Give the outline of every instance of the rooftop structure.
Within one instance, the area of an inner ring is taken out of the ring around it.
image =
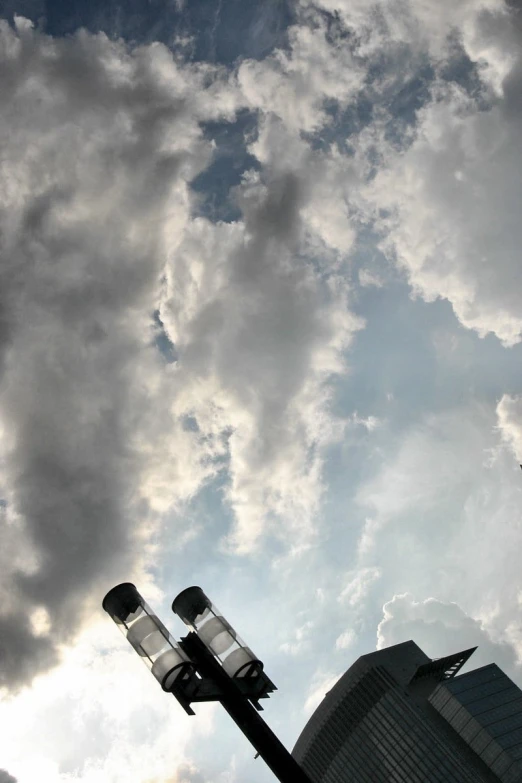
[[[293,756],[314,783],[382,783],[406,781],[410,783],[522,783],[522,692],[494,663],[462,675],[457,674],[473,653],[475,648],[433,661],[412,640],[359,657],[326,696],[308,722],[295,745]]]

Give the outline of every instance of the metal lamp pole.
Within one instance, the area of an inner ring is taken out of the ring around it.
[[[181,592],[173,602],[173,610],[192,630],[177,642],[131,583],[124,583],[113,588],[105,597],[102,605],[152,672],[165,691],[173,694],[189,715],[195,715],[190,704],[205,701],[219,701],[281,783],[311,783],[309,778],[258,713],[262,710],[259,700],[267,698],[276,688],[264,672],[262,663],[245,644],[200,588],[192,587]]]

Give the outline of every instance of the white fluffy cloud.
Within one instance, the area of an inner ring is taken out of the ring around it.
[[[522,464],[522,396],[509,395],[505,394],[502,397],[497,406],[497,410],[498,424],[503,440],[507,442],[511,448],[517,460]]]
[[[360,535],[360,564],[382,569],[381,590],[397,593],[416,590],[424,594],[434,594],[444,601],[451,601],[456,596],[464,611],[474,618],[481,618],[494,637],[512,641],[520,651],[517,628],[519,612],[520,574],[518,553],[522,527],[520,470],[510,450],[503,443],[493,410],[471,406],[467,409],[430,417],[422,426],[413,425],[410,433],[404,436],[396,454],[389,457],[375,478],[360,488],[358,500],[371,514]]]
[[[462,324],[483,336],[492,331],[507,346],[519,341],[522,328],[517,250],[521,240],[517,206],[521,199],[519,81],[521,69],[519,20],[502,0],[463,1],[434,4],[394,2],[356,3],[339,0],[302,1],[297,24],[290,29],[288,52],[278,51],[262,62],[245,62],[239,69],[239,84],[247,104],[277,118],[292,138],[300,130],[316,132],[330,120],[324,110],[330,101],[342,108],[364,88],[374,101],[374,120],[369,129],[350,141],[354,153],[340,153],[336,143],[331,143],[311,177],[314,192],[307,217],[310,229],[329,246],[344,254],[354,246],[353,187],[358,187],[356,168],[361,177],[371,174],[370,187],[360,190],[362,212],[366,219],[376,218],[375,225],[383,235],[382,248],[407,275],[414,291],[430,302],[440,296],[449,300]],[[385,127],[394,93],[410,89],[412,81],[428,61],[439,75],[430,87],[431,99],[418,110],[414,129],[400,140],[401,149],[380,132]],[[482,88],[473,96],[447,79],[445,68],[450,67],[462,51],[476,67]],[[370,70],[379,62],[383,71],[368,83]],[[301,164],[313,171],[313,154]],[[381,155],[377,172],[367,165]],[[336,15],[327,22],[320,9]]]
[[[322,491],[322,467],[325,449],[342,435],[344,423],[335,421],[329,412],[332,376],[345,371],[344,353],[362,322],[349,311],[349,287],[334,268],[309,254],[303,216],[309,201],[308,180],[292,168],[277,172],[266,160],[264,176],[249,171],[235,193],[243,215],[243,222],[213,225],[201,217],[190,224],[168,267],[166,294],[161,306],[161,318],[179,353],[177,410],[193,417],[198,430],[208,437],[222,438],[227,444],[229,482],[225,494],[235,514],[235,527],[227,541],[234,551],[245,553],[254,549],[264,531],[305,544],[313,534]]]
[[[368,197],[374,208],[382,211],[377,223],[384,236],[382,247],[406,274],[414,290],[429,302],[441,296],[449,301],[462,324],[484,336],[491,331],[507,346],[519,343],[522,326],[519,305],[521,298],[518,252],[521,240],[518,206],[522,197],[519,149],[522,141],[520,117],[520,35],[516,17],[500,12],[475,16],[475,35],[462,38],[470,57],[482,65],[483,88],[480,95],[472,97],[462,88],[441,80],[431,85],[431,99],[418,113],[412,141],[408,140],[400,152],[382,146],[382,166],[368,189]]]
[[[323,20],[306,16],[288,30],[288,51],[278,50],[261,62],[248,60],[239,67],[238,82],[248,106],[279,116],[289,130],[310,132],[318,130],[328,119],[325,109],[327,101],[335,101],[344,106],[361,86],[365,72],[354,58],[350,49],[327,28]]]
[[[203,138],[200,121],[231,118],[242,97],[222,73],[207,66],[181,66],[161,44],[134,49],[82,31],[70,39],[53,39],[34,31],[28,21],[17,18],[15,31],[2,22],[0,33],[3,113],[2,185],[0,190],[3,384],[0,402],[4,548],[2,624],[6,645],[5,685],[16,686],[55,661],[58,645],[72,639],[85,610],[112,583],[143,570],[154,551],[151,537],[157,521],[195,494],[206,479],[225,471],[225,496],[235,516],[226,544],[234,552],[251,553],[266,532],[297,548],[308,545],[315,534],[323,489],[322,468],[327,447],[341,437],[345,424],[330,415],[331,378],[346,370],[344,353],[361,322],[348,308],[349,285],[330,256],[316,253],[315,235],[323,247],[347,251],[353,239],[346,205],[317,223],[310,184],[321,165],[317,156],[312,171],[261,154],[262,132],[256,146],[263,172],[246,172],[235,194],[243,217],[233,224],[215,224],[192,216],[190,182],[211,159],[212,145]],[[325,70],[318,86],[310,69],[311,106],[318,107],[329,89],[344,101],[352,88],[352,75],[340,87]],[[154,344],[153,313],[157,310],[176,351],[177,361],[167,366]],[[310,54],[310,41],[296,30],[294,54],[303,68]],[[325,30],[316,31],[326,48]]]
[[[504,0],[447,0],[434,4],[426,0],[376,0],[369,2],[363,0],[300,0],[300,6],[310,11],[321,10],[337,16],[342,20],[343,24],[356,38],[357,53],[362,56],[375,56],[380,52],[389,53],[393,47],[408,46],[408,58],[423,52],[427,54],[436,62],[446,59],[454,43],[455,36],[471,49],[484,51],[477,40],[477,30],[482,18],[490,13],[504,15],[507,9]]]
[[[198,710],[198,720],[190,721],[180,706],[154,683],[149,672],[129,647],[123,647],[119,636],[111,625],[104,621],[88,628],[80,637],[76,646],[65,653],[60,667],[37,678],[32,688],[0,704],[0,727],[3,739],[2,757],[5,765],[20,783],[31,783],[36,779],[46,783],[71,783],[79,779],[88,783],[103,783],[108,780],[118,783],[128,780],[130,769],[135,780],[141,783],[163,783],[171,780],[176,769],[175,783],[203,783],[203,777],[190,757],[190,741],[204,740],[212,728],[214,708]],[[30,754],[24,752],[28,735],[32,737]]]
[[[383,606],[383,618],[378,627],[377,642],[378,649],[412,639],[431,657],[436,658],[476,646],[478,650],[472,656],[469,666],[475,668],[494,662],[498,664],[506,673],[520,682],[522,669],[512,646],[504,642],[494,641],[481,623],[466,614],[457,603],[443,602],[434,598],[417,601],[408,593],[395,596]]]

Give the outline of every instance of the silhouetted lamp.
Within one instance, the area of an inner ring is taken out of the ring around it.
[[[104,598],[102,605],[149,668],[164,690],[173,694],[189,715],[194,715],[191,704],[198,702],[219,701],[250,741],[278,779],[286,783],[311,783],[305,773],[258,714],[262,709],[258,700],[267,698],[276,688],[263,670],[263,664],[245,644],[232,626],[217,609],[200,587],[194,586],[183,590],[173,602],[172,609],[192,631],[177,642],[146,602],[132,583],[123,583],[110,590]]]
[[[165,691],[170,692],[177,678],[188,679],[192,675],[194,667],[190,660],[146,602],[132,583],[124,583],[115,587],[106,595],[102,605],[126,637],[131,645],[145,662]]]
[[[177,596],[172,605],[173,610],[191,630],[195,632],[208,649],[217,659],[221,664],[225,672],[232,678],[257,677],[263,668],[263,664],[244,643],[230,624],[206,595],[200,587],[194,586],[184,590]]]

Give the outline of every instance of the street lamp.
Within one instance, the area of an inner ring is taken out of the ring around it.
[[[237,633],[199,587],[190,587],[180,593],[173,602],[172,607],[173,612],[178,615],[189,628],[196,633],[207,648],[221,664],[226,673],[231,677],[240,678],[252,678],[262,676],[263,670],[263,664],[244,643],[240,638]]]
[[[191,705],[196,702],[219,701],[265,761],[276,777],[283,783],[310,783],[309,778],[260,716],[261,706],[258,700],[266,698],[277,688],[263,671],[263,663],[241,639],[235,630],[201,589],[195,586],[183,590],[173,602],[172,609],[191,630],[177,642],[146,602],[132,583],[123,583],[111,589],[104,598],[102,605],[152,672],[164,691],[172,693],[189,715],[195,715]]]

